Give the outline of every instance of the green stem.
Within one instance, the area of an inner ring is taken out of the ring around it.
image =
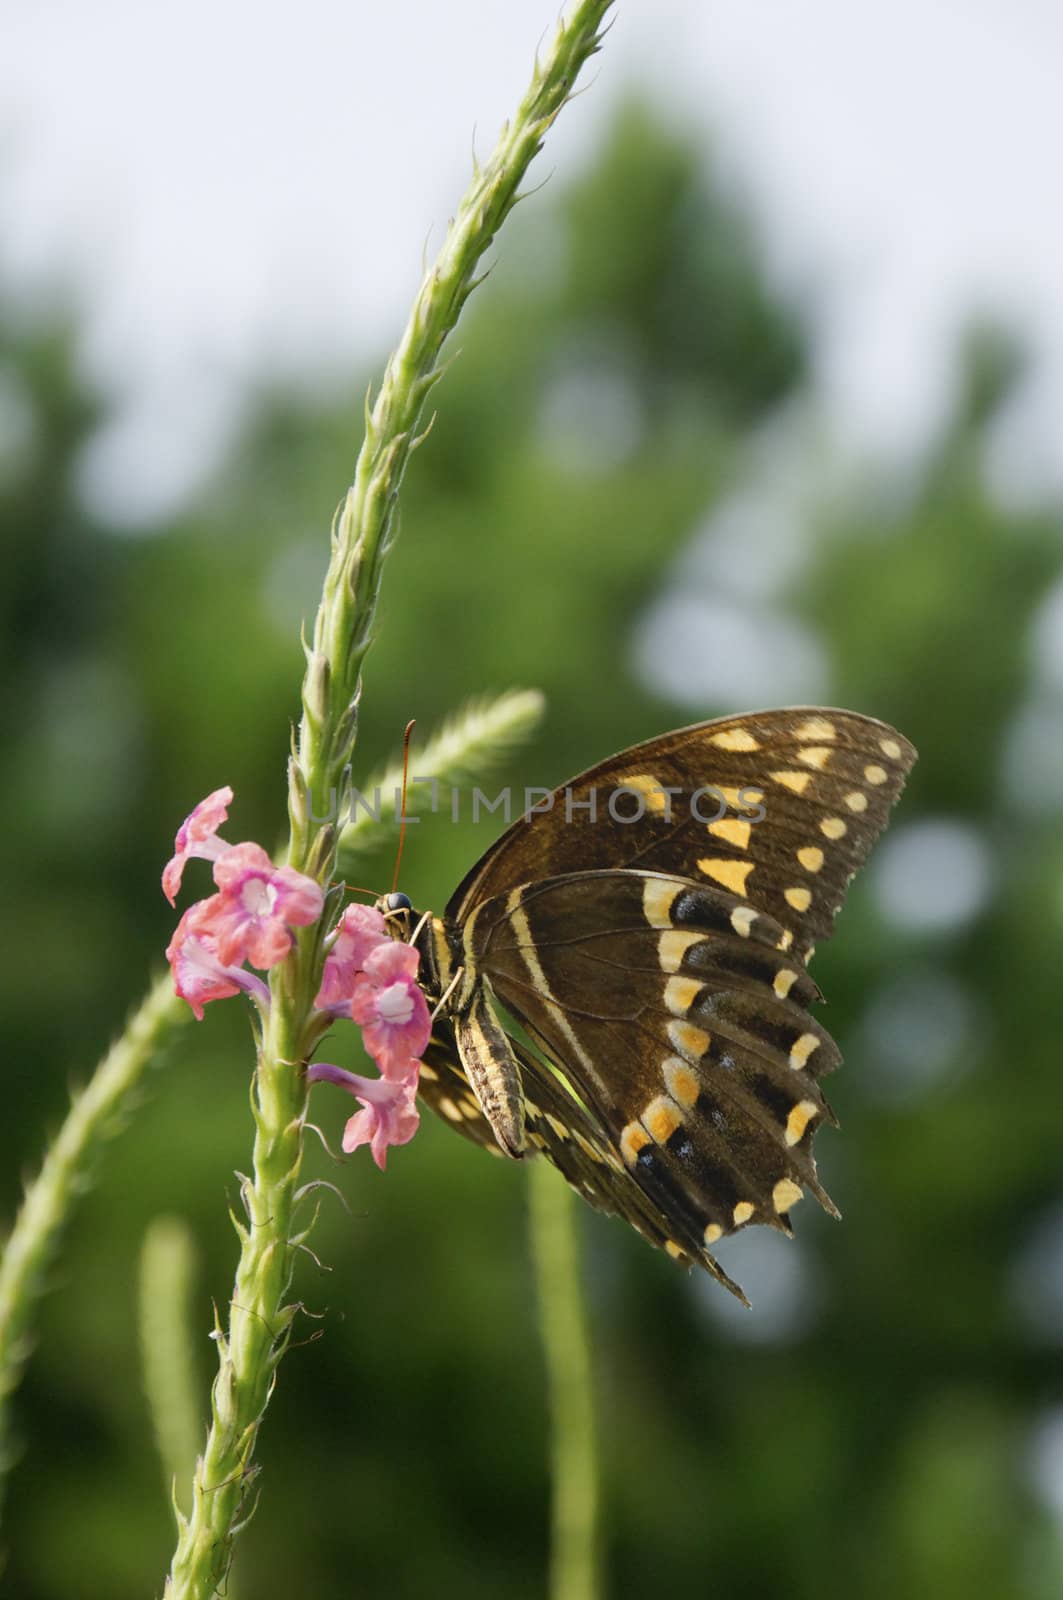
[[[87,1188],[92,1162],[102,1143],[121,1127],[133,1094],[166,1035],[187,1012],[175,999],[169,974],[152,987],[120,1038],[103,1058],[86,1087],[77,1093],[57,1137],[47,1151],[40,1173],[29,1187],[0,1262],[0,1465],[6,1474],[12,1455],[7,1422],[10,1397],[20,1378],[30,1344],[30,1317],[46,1286],[48,1268],[57,1247],[59,1235],[77,1197]]]
[[[190,1228],[178,1217],[161,1216],[153,1221],[146,1230],[141,1253],[139,1293],[140,1329],[143,1378],[167,1489],[176,1507],[187,1507],[191,1472],[200,1438],[200,1405],[193,1346],[191,1308],[197,1253]]]
[[[331,785],[340,785],[353,741],[361,667],[370,641],[383,561],[393,535],[397,493],[411,451],[420,442],[417,431],[427,397],[442,374],[438,361],[466,300],[480,280],[476,272],[497,231],[519,198],[519,187],[547,131],[573,91],[578,72],[599,46],[599,27],[613,0],[579,0],[538,61],[529,89],[486,164],[479,168],[450,225],[440,254],[424,276],[402,339],[388,362],[375,403],[366,406],[366,431],[352,484],[338,518],[304,686],[304,707],[292,786],[292,864],[313,871],[315,863],[305,817],[306,792],[313,794],[318,815]]]
[[[573,1195],[546,1161],[534,1160],[529,1166],[531,1237],[550,1406],[552,1474],[550,1600],[595,1600],[600,1591],[598,1563],[599,1482],[590,1336],[579,1268]]]
[[[406,331],[388,363],[376,402],[367,409],[365,439],[337,526],[303,684],[303,715],[289,768],[290,864],[328,884],[335,866],[338,829],[314,817],[326,814],[333,787],[342,803],[349,789],[348,767],[356,734],[361,668],[370,642],[383,565],[392,537],[397,496],[427,395],[438,378],[441,349],[477,279],[476,267],[517,198],[520,183],[547,130],[571,93],[578,70],[598,46],[598,28],[612,0],[580,0],[568,22],[560,24],[511,125],[461,203],[439,256],[422,283]],[[286,1299],[300,1237],[293,1234],[307,1101],[305,1065],[321,1033],[312,1002],[320,980],[322,925],[301,932],[287,961],[271,973],[271,1006],[259,1049],[253,1101],[256,1128],[252,1176],[241,1185],[247,1226],[235,1219],[241,1247],[227,1334],[216,1328],[219,1368],[212,1392],[212,1423],[194,1477],[192,1515],[182,1522],[166,1593],[173,1600],[208,1600],[227,1570],[232,1540],[247,1516],[255,1441],[297,1307]]]

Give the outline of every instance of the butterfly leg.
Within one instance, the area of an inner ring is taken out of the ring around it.
[[[525,1131],[525,1106],[519,1068],[509,1041],[482,987],[478,986],[467,1009],[453,1019],[457,1045],[464,1071],[500,1146],[505,1153],[518,1160],[527,1150]]]
[[[431,1015],[433,1023],[439,1015],[445,1011],[453,994],[462,984],[465,974],[465,967],[459,966],[450,982],[434,1006]]]

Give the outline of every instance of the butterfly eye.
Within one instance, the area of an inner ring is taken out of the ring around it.
[[[386,896],[384,903],[384,912],[398,912],[412,910],[412,904],[408,896],[400,892],[392,892]]]

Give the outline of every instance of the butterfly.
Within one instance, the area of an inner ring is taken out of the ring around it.
[[[710,1252],[719,1239],[756,1223],[792,1232],[788,1214],[805,1190],[838,1216],[817,1176],[811,1141],[822,1123],[836,1124],[820,1081],[840,1064],[840,1051],[809,1008],[823,996],[806,970],[816,942],[829,936],[849,883],[886,823],[916,757],[912,745],[892,727],[860,714],[821,707],[761,711],[697,724],[634,746],[590,768],[512,824],[467,874],[441,916],[419,914],[401,892],[380,901],[397,935],[413,941],[421,954],[421,982],[435,1019],[419,1077],[421,1097],[450,1126],[497,1156],[544,1155],[594,1208],[620,1216],[681,1263],[698,1264],[744,1301],[745,1297]],[[498,1008],[520,1023],[530,1045],[508,1032]]]

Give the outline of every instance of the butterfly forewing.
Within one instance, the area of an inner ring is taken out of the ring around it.
[[[910,744],[890,726],[855,713],[818,708],[794,708],[711,721],[671,733],[610,758],[554,792],[550,809],[515,822],[469,875],[450,903],[449,915],[461,922],[482,901],[520,884],[594,866],[628,867],[676,873],[724,890],[772,916],[792,934],[794,951],[801,957],[830,933],[850,880],[886,822],[916,755]]]

